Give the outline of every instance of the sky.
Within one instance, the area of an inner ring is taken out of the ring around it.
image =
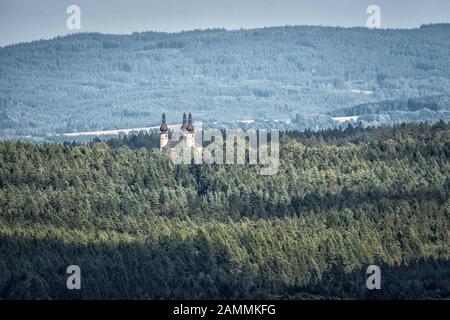
[[[414,28],[426,23],[450,22],[450,0],[444,0],[0,0],[0,46],[42,39],[47,39],[76,32],[98,32],[112,34],[127,34],[144,31],[165,31],[174,32],[186,30],[214,28],[241,29],[289,25],[318,25],[351,27],[352,26],[365,26],[369,15],[366,10],[369,5],[377,5],[381,10],[381,28]],[[66,21],[70,16],[65,11],[69,5],[78,5],[80,9],[80,29],[72,30],[67,28]]]

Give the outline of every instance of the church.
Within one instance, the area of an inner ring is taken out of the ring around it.
[[[162,123],[160,127],[160,150],[168,149],[173,150],[182,143],[184,146],[190,148],[194,148],[200,151],[202,150],[202,146],[196,143],[195,138],[195,132],[194,127],[192,121],[192,115],[190,112],[187,118],[186,113],[183,114],[183,121],[179,131],[172,132],[171,140],[169,137],[169,129],[167,125],[166,115],[163,112],[162,117]]]

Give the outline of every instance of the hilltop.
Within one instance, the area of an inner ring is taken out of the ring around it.
[[[259,120],[309,117],[308,125],[324,126],[328,120],[314,120],[334,110],[385,100],[450,94],[450,25],[444,24],[405,30],[371,30],[363,28],[342,28],[298,26],[228,31],[223,29],[203,30],[176,33],[146,32],[127,35],[107,35],[96,33],[78,34],[0,48],[0,138],[32,136],[44,136],[55,133],[140,127],[146,127],[158,124],[162,111],[168,112],[172,119],[179,118],[182,112],[191,111],[203,122],[232,121],[247,119]]]

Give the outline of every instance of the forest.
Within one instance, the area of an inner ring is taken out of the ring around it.
[[[277,175],[261,177],[257,165],[175,165],[158,149],[156,133],[145,133],[103,141],[96,139],[89,143],[56,143],[0,142],[0,298],[5,299],[263,299],[382,299],[431,299],[450,298],[450,124],[441,121],[433,125],[424,123],[374,127],[350,126],[345,129],[286,131],[281,134],[280,167]],[[371,291],[365,288],[366,269],[369,264],[379,264],[382,274],[382,289]],[[66,268],[73,264],[81,266],[82,290],[66,289]]]
[[[373,102],[450,94],[450,24],[435,24],[413,29],[380,29],[291,26],[229,31],[222,29],[199,30],[176,33],[143,32],[126,35],[108,35],[97,33],[82,33],[51,39],[0,47],[0,139],[34,139],[40,142],[60,133],[99,130],[147,127],[157,125],[163,111],[173,114],[172,119],[180,119],[183,112],[192,111],[196,120],[208,123],[253,119],[259,124],[272,119],[294,119],[291,124],[277,124],[279,129],[329,128],[334,123],[328,113],[336,110]],[[365,120],[374,124],[389,124],[411,120],[449,120],[448,112],[422,111],[417,114],[402,111],[388,115],[379,115]]]

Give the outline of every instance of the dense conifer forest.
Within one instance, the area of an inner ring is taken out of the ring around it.
[[[309,299],[332,298],[450,298],[450,124],[440,122],[435,125],[421,124],[404,124],[392,127],[366,128],[349,126],[346,130],[304,131],[284,132],[281,137],[280,171],[274,176],[261,176],[256,165],[175,165],[156,147],[156,135],[142,133],[138,136],[127,136],[104,142],[96,140],[89,144],[69,143],[35,144],[5,141],[0,143],[0,299],[74,299],[121,298],[129,299],[216,298],[220,299],[243,298]],[[368,291],[365,286],[367,265],[378,264],[382,272],[382,290]],[[82,272],[82,290],[66,290],[66,267],[73,264],[80,265]]]

